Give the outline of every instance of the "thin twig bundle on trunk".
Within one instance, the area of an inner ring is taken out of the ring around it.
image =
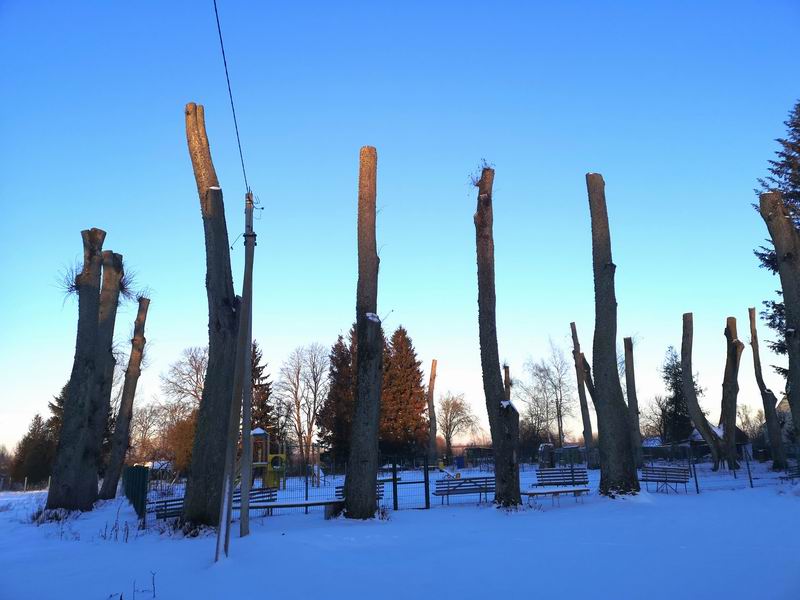
[[[693,330],[693,313],[684,313],[683,318],[683,326],[681,354],[682,389],[692,423],[708,446],[712,455],[713,463],[713,470],[718,470],[720,458],[722,454],[721,441],[707,420],[699,404],[694,381],[692,362]]]
[[[138,310],[135,322],[128,365],[125,375],[118,413],[115,422],[115,428],[112,436],[110,457],[100,493],[100,499],[111,499],[115,497],[119,480],[123,466],[130,439],[130,427],[137,384],[141,373],[141,366],[146,340],[144,334],[147,314],[150,300],[141,296],[138,300]]]
[[[361,148],[360,159],[358,203],[358,274],[356,308],[357,362],[357,388],[351,434],[351,442],[345,482],[345,514],[348,518],[371,519],[377,509],[376,486],[379,456],[378,447],[383,360],[383,340],[380,320],[377,314],[377,300],[379,261],[376,240],[376,187],[377,153],[374,147],[366,146]]]
[[[772,469],[777,471],[786,469],[788,465],[785,450],[783,446],[781,430],[776,409],[778,401],[774,393],[765,384],[762,371],[756,324],[756,311],[755,307],[748,308],[751,339],[751,343],[756,381],[761,395],[767,431],[767,435],[772,457]]]
[[[496,327],[496,309],[492,193],[494,169],[484,167],[477,185],[478,190],[477,207],[474,217],[476,232],[476,245],[478,284],[479,337],[483,383],[495,463],[495,503],[504,506],[515,506],[521,503],[519,483],[519,469],[517,452],[519,435],[519,415],[513,404],[507,399],[500,366]]]
[[[205,128],[203,107],[190,102],[185,109],[187,142],[197,186],[204,229],[206,256],[206,284],[209,315],[209,346],[207,371],[199,410],[182,518],[188,523],[216,525],[218,521],[236,355],[237,321],[238,300],[234,293],[231,272],[229,242],[224,211],[223,197],[211,158],[209,144]]]
[[[796,432],[800,432],[800,236],[779,191],[760,194],[760,213],[766,224],[775,249],[785,311],[785,341],[788,358],[788,374],[786,386],[786,394],[790,407],[793,426]]]
[[[81,232],[83,243],[83,264],[81,272],[76,276],[75,285],[78,295],[79,311],[74,362],[68,386],[59,441],[46,505],[48,509],[90,510],[97,497],[97,464],[92,460],[88,460],[85,451],[90,432],[88,427],[97,367],[96,344],[99,320],[102,249],[106,234],[103,230],[94,228]]]
[[[616,351],[617,317],[617,305],[614,283],[616,265],[612,261],[611,243],[603,179],[600,174],[589,173],[586,178],[591,218],[593,267],[595,294],[595,327],[593,343],[594,399],[598,423],[601,475],[600,494],[611,495],[633,493],[640,491],[631,441],[629,415],[620,384]]]

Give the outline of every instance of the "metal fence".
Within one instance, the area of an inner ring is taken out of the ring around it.
[[[123,492],[135,510],[138,517],[143,520],[146,518],[147,500],[148,495],[149,469],[143,466],[129,466],[124,468],[122,475]]]

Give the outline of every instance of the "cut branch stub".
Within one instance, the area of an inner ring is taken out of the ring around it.
[[[219,181],[211,158],[210,147],[205,126],[203,106],[192,103],[188,103],[185,108],[187,142],[201,204],[204,214],[206,209],[206,191],[210,188],[219,186]]]

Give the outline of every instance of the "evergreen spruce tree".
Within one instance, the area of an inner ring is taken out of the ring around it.
[[[336,342],[331,348],[329,372],[328,376],[329,390],[318,418],[320,442],[333,453],[336,461],[345,460],[349,453],[351,427],[354,403],[355,377],[355,362],[354,358],[355,332],[352,328],[349,335],[349,343],[345,343],[344,337],[339,335]]]
[[[252,388],[253,392],[251,412],[251,429],[260,428],[274,436],[279,431],[279,426],[277,412],[273,403],[272,390],[272,383],[269,379],[269,374],[265,372],[268,364],[262,363],[263,353],[256,340],[252,341]]]
[[[784,123],[787,128],[786,138],[777,138],[779,146],[774,159],[769,161],[768,176],[758,180],[759,188],[755,191],[759,193],[775,190],[782,192],[785,204],[794,221],[796,227],[800,228],[800,101],[798,101],[790,112],[788,120]],[[782,355],[786,355],[784,307],[780,290],[777,290],[778,300],[764,300],[764,309],[761,315],[768,327],[778,335],[776,340],[766,342],[772,351]],[[777,274],[777,265],[775,252],[770,240],[767,245],[754,250],[761,267]],[[776,371],[786,376],[786,368],[775,367]]]
[[[665,400],[666,407],[664,417],[664,430],[667,438],[663,443],[684,441],[690,436],[694,428],[690,417],[686,400],[682,391],[683,372],[680,357],[671,345],[667,350],[664,362],[661,367],[662,378],[668,394]],[[697,385],[697,377],[694,377],[695,387],[698,396],[702,395],[702,390]]]
[[[400,325],[395,331],[385,349],[384,368],[379,437],[381,450],[386,453],[409,453],[426,445],[427,433],[427,401],[420,362],[407,331]]]
[[[46,425],[57,443],[60,434],[63,418],[63,414],[69,383],[66,383],[58,396],[54,396],[52,401],[48,402],[48,407],[50,411],[51,415],[47,420]]]
[[[33,419],[26,434],[18,444],[11,470],[12,479],[21,482],[27,477],[29,485],[45,482],[51,473],[56,451],[57,440],[53,437],[52,432],[45,420],[37,413]]]

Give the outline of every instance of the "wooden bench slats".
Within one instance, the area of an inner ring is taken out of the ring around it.
[[[655,483],[657,492],[663,490],[668,493],[670,488],[677,492],[677,486],[683,484],[686,491],[688,482],[692,476],[690,467],[678,466],[644,466],[641,470],[641,475],[638,480],[647,484],[651,483]]]
[[[495,481],[494,477],[475,477],[471,478],[441,479],[435,481],[434,496],[441,496],[443,505],[445,496],[449,502],[450,495],[469,495],[473,494],[486,495],[488,502],[488,494],[495,492]]]

